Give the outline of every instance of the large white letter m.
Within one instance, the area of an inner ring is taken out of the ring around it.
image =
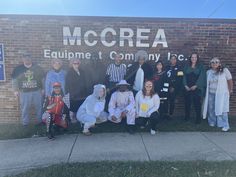
[[[69,27],[63,27],[63,44],[66,45],[75,45],[75,41],[76,43],[76,45],[81,45],[81,28],[79,27],[75,27],[73,33],[73,35],[72,35]]]

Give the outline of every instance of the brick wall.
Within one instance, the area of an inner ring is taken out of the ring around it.
[[[19,105],[18,101],[13,95],[11,87],[11,73],[14,67],[21,62],[22,52],[26,50],[32,52],[33,60],[43,67],[47,71],[50,67],[50,58],[45,57],[45,50],[75,52],[86,52],[90,54],[90,59],[82,59],[82,67],[86,67],[86,70],[91,77],[91,85],[99,82],[103,80],[106,66],[112,61],[109,56],[111,51],[117,51],[126,54],[132,54],[141,49],[145,50],[150,54],[160,55],[160,59],[167,63],[168,61],[168,53],[172,53],[180,55],[180,64],[184,63],[192,51],[196,51],[200,56],[202,61],[207,65],[210,59],[214,56],[219,57],[224,64],[228,66],[234,77],[236,68],[236,20],[218,19],[191,19],[149,18],[87,17],[61,16],[46,16],[0,15],[0,43],[4,43],[5,60],[6,78],[6,82],[0,82],[0,122],[14,122],[19,121]],[[73,34],[74,27],[81,27],[82,38],[81,45],[63,45],[63,26],[68,26]],[[128,28],[132,30],[134,34],[133,39],[134,47],[129,47],[126,40],[123,48],[119,46],[119,39],[120,28]],[[107,33],[105,40],[109,42],[115,40],[116,44],[110,48],[103,45],[100,38],[100,34],[103,29],[109,27],[115,30],[117,34],[113,35]],[[162,44],[151,48],[158,29],[164,29],[165,34],[168,47],[164,48]],[[137,28],[142,29],[150,29],[150,31],[141,35],[148,36],[148,40],[143,40],[142,43],[149,43],[150,47],[136,47]],[[96,31],[97,37],[89,36],[89,41],[97,40],[97,44],[91,47],[86,45],[84,41],[84,33],[89,30]],[[236,114],[236,100],[234,94],[231,99],[230,108],[232,116]],[[183,114],[183,101],[180,97],[177,101],[177,105],[176,114]],[[64,57],[65,67],[67,67],[68,59]],[[127,64],[133,60],[123,60]],[[99,59],[99,52],[101,53],[102,59]],[[152,63],[155,61],[149,61]]]

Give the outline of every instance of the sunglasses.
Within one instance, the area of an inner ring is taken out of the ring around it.
[[[152,86],[146,86],[144,87],[151,88],[152,88]]]
[[[221,62],[218,61],[212,61],[211,64],[217,64]]]

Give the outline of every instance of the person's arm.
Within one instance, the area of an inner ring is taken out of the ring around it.
[[[50,72],[51,71],[49,71],[46,76],[45,83],[45,96],[50,96],[51,95],[50,90],[51,85],[50,76],[51,75]]]
[[[116,106],[116,102],[115,95],[116,97],[116,93],[115,91],[112,95],[108,105],[108,111],[111,116],[113,116],[115,111]]]
[[[103,110],[104,112],[105,103],[105,99],[104,101],[100,101],[95,103],[94,112],[96,117],[100,117],[98,116],[100,115]]]
[[[38,70],[41,84],[41,88],[42,86],[41,91],[42,95],[46,94],[45,93],[45,89],[44,91],[45,85],[45,73],[42,67],[38,66],[40,68]]]
[[[135,102],[133,93],[130,91],[129,97],[128,101],[129,99],[129,103],[126,107],[126,110],[129,111],[133,109],[134,109],[135,105]]]
[[[16,71],[17,70],[16,67],[13,71],[12,76],[12,88],[14,92],[15,97],[16,96],[19,96],[19,86],[18,79],[18,75]]]
[[[182,86],[183,80],[182,82],[183,78],[183,74],[184,75],[182,67],[178,66],[178,68],[175,78],[176,76],[176,82],[175,80],[174,88],[177,93],[182,89],[183,85]]]
[[[190,91],[190,89],[187,84],[186,75],[187,66],[185,66],[183,72],[184,72],[183,79],[183,85],[186,91]]]
[[[193,86],[192,90],[195,90],[196,88],[203,89],[206,85],[206,71],[204,66],[202,64],[200,67],[200,74],[197,80],[195,85]]]
[[[227,68],[224,68],[224,71],[226,76],[228,87],[229,93],[232,94],[233,92],[233,83],[232,76],[230,72]]]
[[[158,110],[160,106],[160,99],[158,95],[154,95],[153,97],[154,101],[154,103],[153,107],[149,109],[147,114],[148,114],[149,117],[153,112],[158,111]]]
[[[135,104],[136,116],[138,116],[139,110],[139,102],[140,94],[139,93],[141,92],[138,92],[135,97]]]
[[[79,84],[77,83],[73,83],[71,74],[69,73],[71,73],[70,70],[69,70],[66,75],[65,80],[65,94],[72,92],[71,91],[71,85],[75,84]]]
[[[107,89],[109,85],[110,72],[111,70],[111,65],[112,64],[108,65],[106,72],[105,79],[105,85]],[[109,90],[108,89],[108,91],[109,91]]]
[[[231,95],[233,92],[233,80],[231,79],[229,80],[227,80],[229,92]]]

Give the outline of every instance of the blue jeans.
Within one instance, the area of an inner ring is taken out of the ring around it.
[[[42,97],[41,90],[36,90],[38,91],[24,92],[20,92],[20,100],[21,112],[22,124],[24,125],[28,125],[29,123],[31,110],[31,106],[33,105],[36,112],[36,116],[39,124],[40,123],[42,122]]]
[[[228,115],[227,111],[226,113],[225,111],[222,115],[216,116],[215,111],[215,94],[213,93],[209,93],[208,100],[208,122],[210,126],[215,126],[216,124],[218,128],[219,127],[229,128]]]

